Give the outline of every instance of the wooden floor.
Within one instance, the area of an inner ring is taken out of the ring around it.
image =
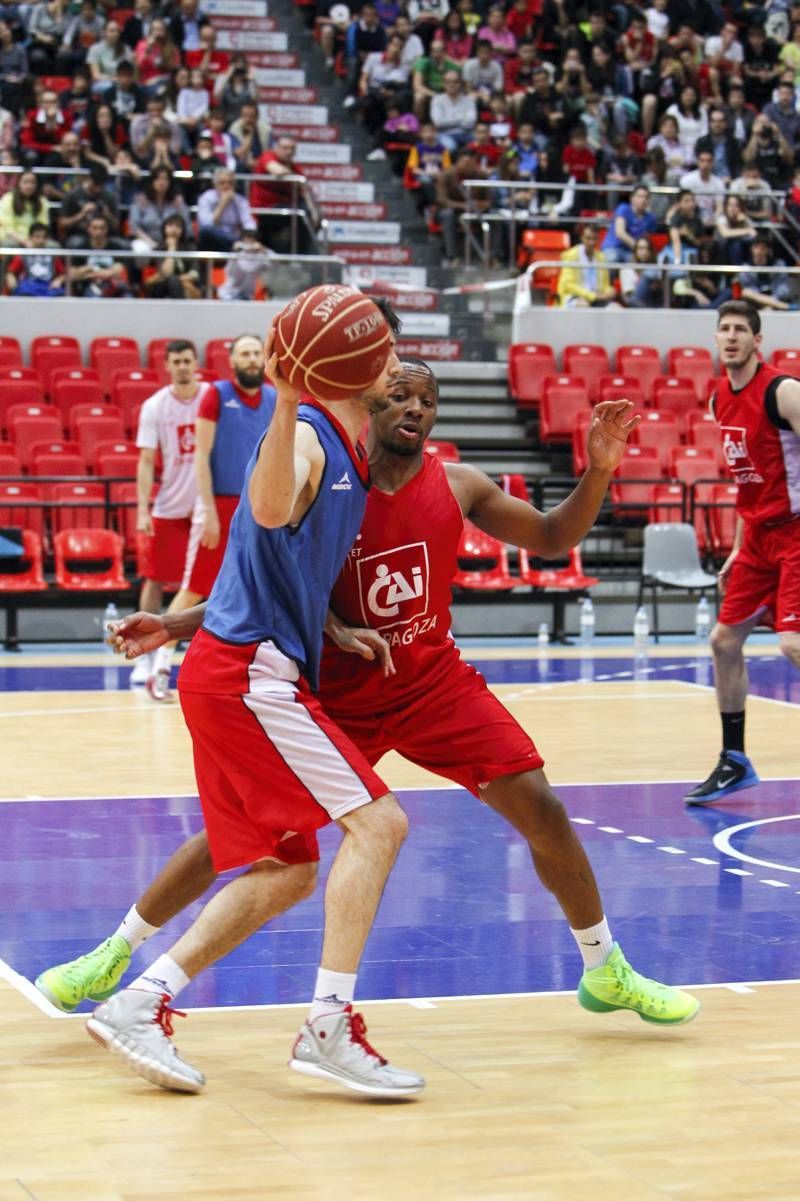
[[[155,1197],[184,1201],[463,1201],[593,1201],[606,1196],[634,1201],[796,1201],[800,1196],[800,1035],[796,1034],[800,985],[791,982],[702,989],[702,1013],[692,1025],[670,1030],[652,1028],[631,1014],[596,1016],[579,1009],[572,994],[374,1003],[363,1007],[377,1046],[428,1078],[428,1091],[417,1101],[378,1104],[296,1076],[283,1067],[304,1007],[196,1012],[176,1029],[177,1045],[210,1079],[204,1095],[169,1095],[140,1082],[87,1039],[80,1018],[52,1020],[0,977],[0,1201],[151,1201]],[[187,740],[178,708],[156,707],[126,693],[6,693],[0,697],[3,751],[2,797],[159,795],[195,792]],[[712,691],[676,681],[549,684],[500,686],[496,690],[541,745],[553,783],[686,780],[704,775],[716,750],[716,710]],[[764,777],[787,775],[787,747],[800,747],[800,707],[754,698],[749,711],[749,736]],[[396,788],[425,782],[425,774],[393,757],[381,769]]]

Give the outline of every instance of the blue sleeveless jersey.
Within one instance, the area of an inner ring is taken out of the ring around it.
[[[247,486],[260,449],[260,441],[248,464],[241,499],[232,522],[224,560],[207,605],[203,628],[222,640],[234,644],[250,644],[271,639],[284,654],[295,661],[315,691],[318,685],[322,638],[332,587],[358,534],[363,519],[369,485],[366,458],[358,458],[338,420],[320,405],[301,403],[297,418],[313,426],[326,457],[318,495],[298,526],[269,529],[259,526],[253,518]]]
[[[276,393],[272,385],[261,385],[261,401],[255,408],[243,402],[232,381],[225,380],[213,384],[220,397],[219,414],[210,461],[214,495],[225,496],[239,496],[243,486],[246,470],[254,447],[259,443],[270,423],[274,412]]]

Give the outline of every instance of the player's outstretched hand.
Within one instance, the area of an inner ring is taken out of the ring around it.
[[[157,649],[170,641],[163,618],[159,615],[139,611],[128,617],[109,625],[108,644],[118,653],[124,655],[126,659],[132,660]]]
[[[592,467],[610,472],[616,470],[624,455],[626,445],[631,433],[640,423],[642,417],[633,415],[633,402],[626,400],[614,400],[597,403],[594,408],[592,421],[589,428],[587,445],[589,462]]]
[[[355,628],[337,624],[335,630],[328,631],[342,651],[358,654],[368,660],[377,660],[381,663],[385,677],[393,676],[396,672],[388,642],[378,631],[368,628]]]

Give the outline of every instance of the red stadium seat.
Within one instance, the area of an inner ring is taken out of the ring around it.
[[[714,507],[711,511],[711,549],[715,556],[727,555],[732,548],[737,524],[736,503],[738,488],[736,484],[715,484],[710,486]]]
[[[578,414],[575,425],[573,429],[572,444],[573,474],[577,477],[583,474],[588,464],[587,440],[589,427],[593,418],[592,410],[587,410]]]
[[[119,534],[106,529],[85,528],[59,531],[54,538],[56,584],[63,589],[72,591],[126,589],[129,585],[123,574],[122,559],[123,540]]]
[[[40,375],[33,369],[22,367],[0,369],[0,426],[7,430],[7,414],[10,407],[19,404],[45,404],[45,398]]]
[[[0,592],[13,592],[42,591],[47,587],[43,573],[43,559],[42,542],[40,534],[31,529],[23,529],[22,534],[22,558],[0,560]]]
[[[454,442],[427,440],[424,445],[424,451],[443,462],[460,462],[461,458],[458,448]]]
[[[539,412],[540,422],[539,434],[540,442],[544,444],[552,442],[571,442],[574,428],[579,414],[587,410],[590,404],[588,393],[584,382],[568,376],[556,376],[546,379]]]
[[[644,408],[645,396],[640,384],[635,378],[612,374],[607,376],[600,376],[597,382],[597,401],[625,399],[632,401],[640,410]]]
[[[52,372],[61,367],[81,367],[81,354],[80,345],[77,338],[59,335],[38,336],[31,341],[31,366],[40,372],[46,392],[50,394]]]
[[[645,507],[652,504],[654,487],[662,476],[658,451],[653,447],[629,446],[615,474],[615,479],[611,486],[611,497],[617,517],[644,517]]]
[[[773,351],[770,362],[772,366],[784,373],[797,376],[800,375],[800,350],[782,348]]]
[[[15,337],[7,336],[0,336],[0,369],[8,367],[21,367],[23,363],[21,348],[19,341]]]
[[[125,368],[134,369],[141,367],[138,343],[133,338],[97,338],[90,343],[90,365],[99,372],[104,394],[109,395],[114,372]]]
[[[132,479],[136,478],[139,456],[139,450],[130,442],[105,441],[97,443],[93,467],[96,474],[103,477],[115,477]]]
[[[111,493],[115,508],[115,521],[116,527],[123,537],[126,553],[130,555],[139,554],[141,539],[137,530],[138,491],[136,483],[122,481],[111,486]],[[143,571],[137,570],[137,575],[143,575]]]
[[[548,377],[558,375],[558,370],[553,350],[549,345],[530,343],[513,344],[509,349],[508,380],[510,393],[522,407],[530,407],[538,403],[541,398],[543,382]]]
[[[148,369],[156,371],[160,374],[163,370],[164,364],[166,347],[170,343],[176,340],[176,337],[160,337],[162,338],[151,339],[148,345],[147,350],[146,361]]]
[[[50,485],[48,501],[64,504],[65,507],[51,507],[51,525],[55,535],[65,529],[104,529],[106,524],[105,489],[104,484],[91,482],[71,483],[64,482]]]
[[[636,379],[640,384],[646,400],[649,399],[653,382],[661,373],[660,353],[653,347],[641,345],[631,345],[618,348],[616,356],[616,371],[621,375]]]
[[[670,411],[663,412],[656,409],[648,409],[641,414],[642,420],[638,427],[634,430],[631,441],[635,445],[671,448],[680,444],[681,423],[676,414]]]
[[[718,456],[711,448],[688,446],[675,449],[672,454],[671,471],[674,478],[687,485],[693,484],[700,480],[713,480],[719,478],[721,467]]]
[[[112,442],[121,443],[125,441],[124,429],[121,416],[117,414],[108,416],[109,415],[89,415],[81,417],[75,428],[75,433],[83,454],[87,463],[91,464],[95,462],[98,444],[102,442]]]
[[[599,583],[598,577],[587,576],[583,569],[580,545],[570,549],[568,564],[563,567],[549,567],[538,569],[530,567],[528,551],[520,549],[520,578],[522,583],[550,591],[574,592],[587,590]]]
[[[22,466],[17,448],[8,442],[0,442],[0,476],[12,476],[21,474],[22,470]]]
[[[65,424],[69,425],[69,418],[72,408],[79,404],[100,405],[104,404],[104,394],[99,379],[98,373],[90,369],[76,368],[65,371],[56,368],[51,377],[50,393],[53,404],[60,410]]]
[[[138,420],[138,412],[142,403],[156,392],[161,387],[158,372],[149,369],[124,369],[113,374],[111,388],[111,402],[121,410],[126,430],[135,436]]]
[[[682,484],[656,484],[652,491],[653,506],[649,512],[648,519],[649,523],[658,523],[681,522],[685,520],[685,490]]]
[[[79,475],[86,474],[86,468],[77,443],[62,439],[44,440],[32,444],[29,449],[31,469],[32,473],[38,475],[60,474],[69,475]],[[74,471],[59,467],[52,471],[43,469],[40,464],[45,459],[49,462],[61,461],[72,464],[77,460],[78,469]]]
[[[685,431],[689,414],[697,409],[699,403],[694,385],[691,380],[670,376],[657,378],[653,383],[652,398],[653,408],[663,412],[668,410],[676,413],[683,424],[681,428]]]
[[[716,370],[712,354],[707,348],[693,346],[673,347],[667,354],[667,374],[691,380],[695,386],[698,401],[702,402],[707,398],[709,385],[716,375]]]
[[[36,484],[28,482],[17,482],[13,483],[0,481],[0,526],[17,526],[35,531],[41,539],[43,532],[43,500],[41,488]]]
[[[709,412],[698,411],[689,415],[687,441],[690,446],[703,447],[713,450],[715,455],[719,455],[721,444],[721,433],[719,425],[715,419]]]
[[[206,343],[205,352],[205,366],[213,372],[216,379],[226,379],[230,377],[231,371],[229,362],[230,348],[235,340],[234,338],[219,338],[210,340]]]
[[[598,399],[597,385],[601,377],[612,374],[608,353],[605,348],[599,345],[579,343],[566,346],[563,352],[563,367],[564,373],[583,379],[592,400]]]
[[[509,590],[520,582],[512,577],[509,570],[507,550],[505,544],[485,533],[468,520],[464,524],[464,528],[458,550],[458,568],[453,581],[459,587],[470,590],[487,591]]]
[[[530,496],[524,476],[518,473],[504,473],[501,477],[501,488],[509,495],[530,504]]]
[[[36,442],[49,441],[56,443],[62,441],[63,427],[60,413],[53,406],[37,405],[13,405],[8,414],[8,427],[9,439],[17,448],[24,469],[31,467],[31,448]]]

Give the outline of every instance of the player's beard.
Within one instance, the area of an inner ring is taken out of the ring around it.
[[[234,368],[235,380],[243,390],[255,389],[260,387],[264,381],[264,373],[263,369],[257,371],[246,371],[238,368]]]

